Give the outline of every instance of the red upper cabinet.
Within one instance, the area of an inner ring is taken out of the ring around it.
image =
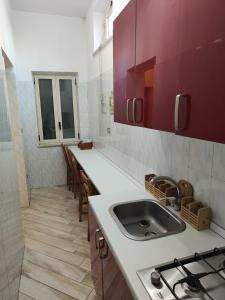
[[[144,94],[143,98],[144,108],[144,126],[150,128],[167,131],[174,131],[174,106],[176,94],[178,65],[177,64],[177,50],[179,35],[179,0],[172,0],[168,1],[162,0],[137,0],[137,16],[136,39],[136,60],[137,66],[148,60],[154,59],[154,65],[152,65],[153,82],[151,88],[144,87]]]
[[[114,23],[114,77],[115,99],[115,121],[140,126],[166,131],[171,131],[181,135],[213,141],[225,143],[225,124],[224,120],[225,100],[225,16],[225,0],[132,0]],[[126,117],[126,107],[128,112]]]
[[[156,65],[167,60],[171,60],[171,58],[175,57],[177,52],[178,37],[179,23],[179,0],[171,0],[167,1],[163,0],[137,0],[137,9],[136,42],[136,61],[137,65],[138,65],[156,56]]]
[[[223,15],[225,10],[225,2],[221,0],[212,1],[210,0],[181,0],[180,29],[179,58],[179,65],[177,94],[181,95],[180,107],[178,107],[177,113],[178,127],[177,134],[197,138],[225,143],[225,117],[224,119],[225,106],[225,19]],[[183,129],[181,123],[186,124]]]
[[[173,109],[176,93],[176,55],[178,39],[178,34],[179,0],[172,0],[168,1],[160,0],[131,0],[122,12],[114,22],[114,51],[113,55],[114,59],[114,82],[115,104],[115,122],[123,123],[169,131],[173,131]]]
[[[123,123],[127,124],[132,123],[132,105],[131,101],[128,101],[129,97],[131,97],[133,93],[132,91],[134,84],[130,82],[130,86],[128,88],[127,78],[127,74],[128,70],[134,67],[135,61],[135,26],[136,4],[135,0],[131,0],[114,22],[113,55],[114,81],[114,96],[115,106],[114,118],[115,122]]]

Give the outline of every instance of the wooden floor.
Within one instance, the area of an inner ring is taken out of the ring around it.
[[[25,248],[24,257],[20,287],[20,293],[19,300],[71,300],[75,299],[80,300],[92,300],[96,299],[90,272],[90,263],[89,244],[87,241],[87,220],[79,223],[78,218],[78,201],[73,199],[73,194],[65,188],[58,187],[54,188],[32,189],[31,204],[30,208],[23,209],[23,223],[25,243]]]

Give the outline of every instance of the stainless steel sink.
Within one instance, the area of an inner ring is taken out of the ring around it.
[[[165,236],[179,233],[185,230],[186,226],[184,222],[178,217],[165,207],[164,207],[157,202],[153,200],[147,200],[145,199],[136,201],[117,204],[110,208],[110,212],[115,221],[124,235],[131,239],[139,241],[142,240],[148,240],[158,238]]]

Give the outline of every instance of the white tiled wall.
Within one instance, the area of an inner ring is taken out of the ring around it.
[[[17,299],[18,295],[19,284],[24,245],[23,242],[20,206],[19,191],[17,183],[16,168],[16,158],[14,144],[9,135],[6,142],[0,139],[0,217],[0,299],[8,299],[10,300]],[[10,123],[7,121],[8,125],[0,128],[0,130],[4,130],[6,128],[10,128]],[[4,98],[0,96],[0,108]],[[5,73],[1,70],[0,75],[5,76]],[[4,120],[8,120],[5,115]]]
[[[88,94],[89,108],[93,113],[89,113],[90,123],[89,132],[96,142],[95,144],[98,149],[116,164],[117,164],[142,184],[144,183],[144,175],[153,172],[157,174],[170,176],[177,180],[182,178],[190,181],[194,186],[196,199],[200,200],[208,204],[212,207],[214,214],[213,220],[216,224],[225,228],[225,145],[215,143],[206,141],[178,136],[171,133],[124,125],[112,122],[112,131],[111,135],[101,137],[99,133],[105,130],[98,127],[105,126],[99,120],[98,102],[96,83],[98,79],[97,78],[89,82]],[[106,78],[110,72],[103,74],[103,84],[106,84]]]

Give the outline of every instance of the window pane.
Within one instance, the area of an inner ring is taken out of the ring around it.
[[[43,136],[44,140],[55,139],[56,139],[56,134],[55,121],[54,110],[53,97],[52,80],[50,79],[39,79],[40,100],[41,104],[42,123],[43,129]]]
[[[0,79],[0,142],[7,142],[11,141],[11,136],[10,125],[8,117],[8,114],[6,102],[6,97],[4,83],[3,79]]]
[[[60,91],[61,104],[62,120],[63,139],[75,138],[74,118],[73,103],[72,81],[71,79],[70,79],[59,79]]]

